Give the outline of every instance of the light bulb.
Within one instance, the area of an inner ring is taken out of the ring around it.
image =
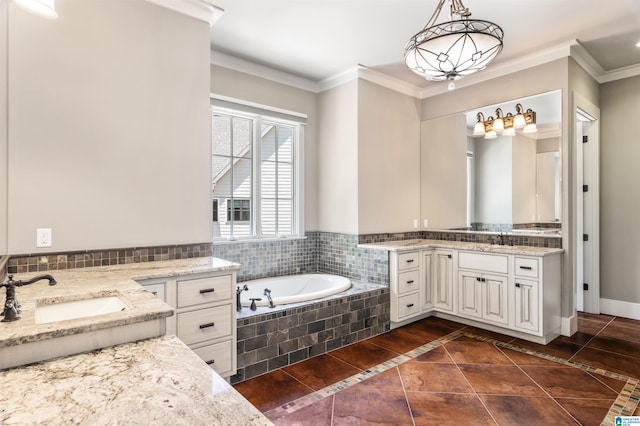
[[[448,86],[448,90],[450,90],[450,91],[455,89],[455,83],[453,82],[449,82]]]
[[[484,137],[486,139],[496,139],[497,137],[497,133],[493,130],[488,132],[487,132]]]
[[[476,123],[474,129],[473,136],[481,136],[485,135],[485,128],[484,123],[479,121],[479,122]]]

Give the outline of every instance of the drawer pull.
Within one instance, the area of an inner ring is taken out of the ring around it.
[[[208,364],[209,365],[215,364],[215,360],[210,360],[205,362]]]
[[[215,290],[215,288],[209,288],[207,289],[203,289],[199,290],[199,293],[202,294],[209,293],[213,293]]]
[[[414,283],[414,280],[410,280],[406,281],[407,284],[411,284]]]
[[[528,266],[519,266],[520,269],[527,270],[532,270],[532,267]]]
[[[410,259],[406,260],[406,263],[413,263],[414,261],[414,259]]]
[[[412,303],[410,304],[405,305],[408,307],[406,308],[410,308],[414,306],[414,304]]]
[[[213,322],[209,323],[199,325],[199,328],[202,329],[209,328],[215,326],[215,323]]]
[[[515,287],[520,288],[521,286],[521,284],[519,283],[515,283]]]

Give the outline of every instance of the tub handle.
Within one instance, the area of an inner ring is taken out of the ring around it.
[[[212,293],[215,291],[215,288],[210,288],[206,289],[203,289],[199,290],[200,295],[201,294]]]
[[[215,326],[215,323],[213,322],[209,323],[199,325],[199,328],[202,329],[209,328]]]

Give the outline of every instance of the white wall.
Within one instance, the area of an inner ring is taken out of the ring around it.
[[[319,118],[317,158],[318,176],[317,208],[318,214],[317,231],[358,234],[358,123],[358,83],[356,79],[342,85],[318,94],[318,114]]]
[[[58,20],[47,20],[27,13],[10,2],[9,7],[8,246],[10,254],[203,242],[209,240],[211,208],[209,198],[210,191],[209,38],[209,25],[141,0],[122,2],[57,0]],[[35,249],[35,234],[38,227],[53,228],[53,247],[45,249]]]
[[[442,229],[466,227],[467,211],[467,200],[466,191],[467,183],[466,160],[467,141],[465,119],[464,113],[421,122],[421,221],[420,226],[424,228],[424,220],[428,220],[428,229]]]
[[[365,80],[359,79],[358,87],[358,233],[363,234],[413,231],[413,220],[420,220],[420,101],[416,98],[398,93]]]
[[[600,155],[600,281],[601,285],[600,294],[602,298],[640,304],[640,221],[638,220],[640,208],[640,168],[637,163],[640,158],[640,147],[637,134],[637,112],[640,108],[640,76],[638,76],[601,84],[600,89],[601,124]]]
[[[7,201],[7,180],[8,176],[7,157],[7,87],[7,40],[8,4],[5,0],[0,2],[0,256],[7,253],[7,216],[8,212]]]

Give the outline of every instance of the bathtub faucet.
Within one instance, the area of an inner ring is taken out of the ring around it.
[[[242,308],[240,297],[240,296],[243,290],[244,291],[248,290],[248,286],[246,284],[242,287],[238,286],[236,292],[236,305],[237,311],[240,311]]]
[[[271,290],[267,288],[264,289],[264,294],[267,298],[269,302],[269,306],[270,308],[274,308],[275,306],[272,299],[271,294]]]

